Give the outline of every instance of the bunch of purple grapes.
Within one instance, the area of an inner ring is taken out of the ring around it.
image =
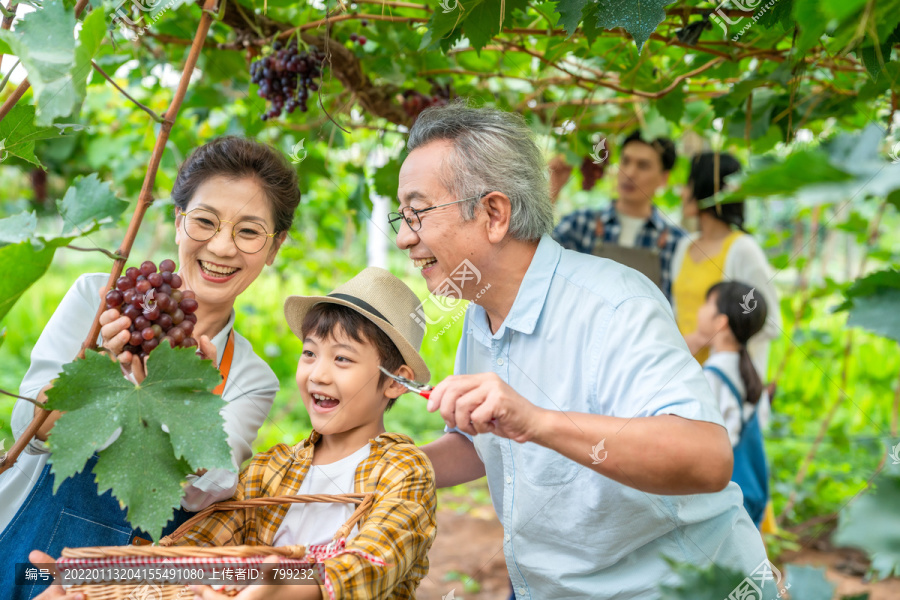
[[[167,259],[160,262],[159,271],[152,261],[144,261],[140,267],[131,267],[116,281],[116,288],[106,294],[107,307],[116,309],[131,320],[131,338],[124,350],[144,358],[164,340],[168,340],[171,347],[194,347],[198,345],[192,335],[197,319],[195,312],[199,305],[191,290],[179,290],[182,284],[181,277],[175,272],[176,266],[174,261]]]
[[[431,95],[426,95],[411,89],[404,90],[402,93],[402,105],[404,110],[408,116],[415,120],[423,110],[432,106],[443,106],[447,105],[452,97],[452,91],[449,84],[441,85],[433,80],[429,80],[431,84]]]
[[[286,49],[279,41],[274,43],[272,53],[253,62],[250,67],[251,82],[259,85],[258,95],[271,101],[271,108],[260,116],[263,121],[279,117],[283,109],[292,114],[298,107],[302,113],[308,111],[307,102],[310,92],[316,92],[319,88],[319,83],[315,80],[321,78],[324,54],[315,47],[298,52],[296,40],[292,40]]]

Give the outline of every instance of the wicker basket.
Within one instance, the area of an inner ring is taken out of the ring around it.
[[[184,523],[170,535],[161,539],[158,546],[117,546],[74,548],[64,548],[56,566],[64,583],[73,570],[106,569],[150,568],[171,569],[213,569],[217,564],[246,565],[248,569],[258,567],[268,555],[277,555],[286,558],[278,566],[286,568],[320,562],[329,547],[280,546],[276,547],[242,545],[220,547],[172,546],[194,525],[216,511],[241,509],[280,504],[318,502],[354,503],[359,506],[334,535],[333,544],[341,543],[371,507],[375,494],[364,494],[284,496],[222,502],[209,506]],[[108,583],[75,584],[69,590],[82,593],[87,600],[187,600],[194,597],[184,583],[150,583],[139,581],[125,583],[117,581]],[[222,592],[231,596],[238,594],[237,590]]]

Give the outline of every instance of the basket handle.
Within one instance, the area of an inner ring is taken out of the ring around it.
[[[339,527],[333,539],[337,540],[348,535],[352,529],[371,507],[374,501],[374,493],[333,495],[328,494],[306,495],[292,495],[257,498],[235,501],[225,501],[213,504],[197,513],[193,517],[186,521],[171,534],[162,538],[159,542],[159,546],[171,546],[196,524],[214,512],[283,504],[321,502],[352,503],[359,505],[346,522]]]

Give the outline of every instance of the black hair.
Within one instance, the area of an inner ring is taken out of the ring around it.
[[[747,393],[747,401],[754,405],[759,401],[763,388],[762,382],[750,358],[746,345],[749,339],[761,330],[766,322],[768,309],[764,298],[755,296],[755,289],[744,283],[733,281],[722,281],[710,287],[706,294],[707,301],[711,295],[716,294],[716,306],[719,313],[725,315],[731,332],[740,346],[739,371]]]
[[[370,342],[375,348],[381,364],[385,369],[393,373],[406,363],[403,356],[392,340],[373,322],[357,311],[342,305],[324,302],[313,305],[304,317],[301,327],[303,338],[310,334],[322,339],[334,336],[335,330],[339,327],[353,340],[360,343]],[[379,372],[378,387],[382,386],[390,380],[387,375]],[[397,399],[389,399],[386,410],[390,409]]]
[[[176,207],[184,211],[200,185],[212,177],[219,176],[231,178],[253,177],[260,184],[269,202],[275,222],[275,233],[281,233],[289,230],[301,198],[296,170],[280,151],[268,145],[238,136],[223,136],[214,139],[194,150],[180,167],[171,195]]]
[[[659,137],[649,142],[644,140],[640,129],[636,129],[629,134],[625,139],[622,145],[623,150],[630,142],[640,142],[649,145],[656,151],[660,158],[663,171],[671,171],[675,164],[677,158],[677,154],[674,142],[670,139],[665,137]]]
[[[726,153],[702,152],[693,157],[687,184],[693,189],[693,196],[698,203],[702,200],[713,197],[717,190],[723,190],[725,183],[725,178],[741,171],[741,166],[738,160],[730,154]],[[744,231],[744,202],[730,202],[716,204],[699,210],[726,223]],[[716,178],[716,154],[718,154],[718,182]]]

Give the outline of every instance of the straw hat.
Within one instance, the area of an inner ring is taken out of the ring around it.
[[[323,302],[341,305],[353,309],[373,322],[392,340],[399,350],[406,364],[413,369],[415,381],[427,384],[431,375],[419,352],[425,331],[413,317],[421,305],[419,299],[405,283],[385,269],[374,267],[368,267],[326,296],[291,296],[286,300],[284,309],[287,321],[293,333],[302,339],[301,325],[305,316],[314,305]]]

